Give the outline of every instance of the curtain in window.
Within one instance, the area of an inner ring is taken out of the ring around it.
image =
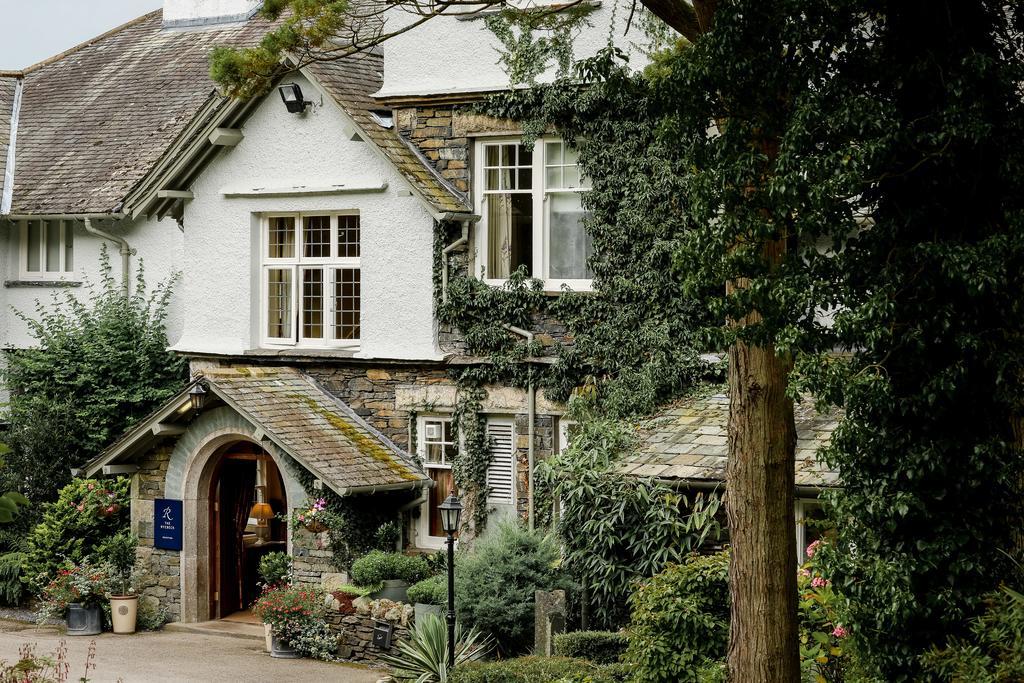
[[[487,194],[488,238],[488,262],[487,277],[497,279],[506,278],[520,266],[525,265],[528,272],[532,272],[532,252],[533,234],[532,195],[527,193]]]

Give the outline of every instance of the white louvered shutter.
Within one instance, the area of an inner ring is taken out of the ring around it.
[[[489,421],[487,425],[487,432],[492,456],[486,479],[488,490],[488,502],[498,504],[511,504],[515,502],[514,493],[515,489],[514,482],[514,429],[512,421]]]

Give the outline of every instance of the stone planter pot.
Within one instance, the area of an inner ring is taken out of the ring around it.
[[[291,659],[297,659],[302,657],[301,653],[293,647],[291,644],[275,635],[271,635],[271,647],[270,656],[274,658]]]
[[[76,602],[69,605],[67,617],[67,636],[88,636],[101,634],[103,630],[103,609],[98,605],[83,605]]]
[[[114,634],[130,634],[135,633],[137,624],[138,598],[137,594],[127,596],[113,596],[110,598],[112,629]]]
[[[443,618],[444,614],[444,609],[442,606],[422,603],[415,603],[414,608],[414,616],[416,624],[420,624],[427,615],[434,615]]]
[[[371,599],[386,599],[398,602],[408,603],[408,599],[407,590],[410,584],[405,581],[397,580],[384,580],[382,589],[371,594]]]

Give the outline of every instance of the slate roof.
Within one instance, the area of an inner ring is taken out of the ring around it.
[[[256,43],[270,25],[257,17],[245,23],[204,30],[186,31],[161,30],[162,11],[154,11],[79,46],[24,70],[24,86],[18,132],[12,214],[110,213],[147,172],[210,98],[220,99],[208,74],[208,55],[215,45],[246,45]],[[2,106],[4,85],[0,84],[0,110]]]
[[[204,375],[212,390],[256,425],[303,465],[337,490],[356,487],[386,486],[427,480],[426,476],[410,457],[356,414],[351,408],[321,387],[309,376],[293,368],[242,367],[208,371]]]
[[[234,367],[206,370],[202,377],[209,394],[227,404],[291,457],[339,494],[371,491],[376,487],[413,487],[430,481],[412,457],[367,423],[348,406],[299,370],[288,367]],[[187,403],[193,383],[130,429],[83,468],[91,476],[100,471],[104,465],[129,460],[155,442],[154,426],[180,418],[179,406]]]
[[[310,64],[306,69],[368,136],[406,179],[437,212],[471,213],[467,198],[449,185],[415,149],[413,145],[400,136],[394,127],[386,128],[377,123],[370,113],[375,110],[387,110],[371,97],[382,87],[384,59],[380,54],[366,52],[355,54],[340,60]]]
[[[724,482],[728,452],[727,433],[729,398],[722,393],[711,396],[685,399],[665,409],[640,425],[641,448],[623,463],[623,470],[631,475],[687,482]],[[808,399],[795,405],[795,424],[797,432],[796,465],[796,486],[804,488],[821,488],[839,486],[838,473],[831,470],[816,458],[817,452],[829,442],[839,420],[839,414],[819,414]]]

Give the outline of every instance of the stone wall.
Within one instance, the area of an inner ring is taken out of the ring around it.
[[[139,584],[140,599],[154,607],[164,608],[171,620],[178,621],[181,615],[181,593],[180,552],[154,548],[153,500],[164,497],[165,479],[173,445],[163,445],[150,450],[138,459],[139,470],[133,479],[131,493],[131,529],[139,537],[139,545],[136,552],[139,575]]]
[[[333,574],[338,572],[333,563],[333,554],[329,548],[328,532],[314,534],[304,529],[300,529],[292,532],[293,583],[317,588],[321,587],[324,576]]]
[[[340,611],[340,604],[336,599],[328,612],[327,621],[333,631],[339,635],[339,657],[353,662],[374,663],[380,661],[380,656],[384,651],[373,644],[372,638],[375,619],[393,624],[392,645],[390,652],[394,652],[396,643],[400,640],[408,640],[413,619],[414,609],[412,605],[385,600],[369,600],[365,598],[360,598],[352,602],[353,611],[347,612]]]

